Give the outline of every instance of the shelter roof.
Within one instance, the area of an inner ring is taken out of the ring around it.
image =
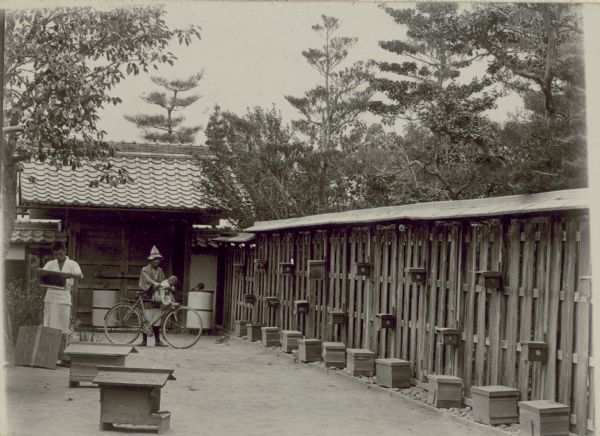
[[[486,217],[546,212],[555,212],[569,210],[588,209],[592,199],[592,191],[588,188],[577,189],[498,197],[463,200],[429,202],[377,208],[357,210],[315,215],[272,221],[259,221],[244,231],[251,232],[273,231],[281,229],[300,228],[334,225],[369,223],[404,220],[426,220],[457,219],[471,217]]]
[[[249,242],[255,239],[255,233],[250,233],[242,232],[234,235],[228,236],[222,236],[211,239],[216,242],[227,243],[244,243]]]
[[[159,144],[112,144],[117,151],[114,157],[107,159],[115,168],[125,168],[134,182],[114,186],[104,183],[91,187],[90,182],[98,180],[99,172],[91,162],[84,162],[82,167],[73,171],[70,167],[58,169],[46,163],[38,162],[27,162],[20,178],[20,205],[28,207],[34,206],[59,207],[63,206],[115,208],[189,210],[208,209],[197,183],[200,171],[194,155],[206,158],[210,156],[206,147],[185,145]]]
[[[56,241],[66,241],[66,234],[61,228],[61,224],[60,220],[38,220],[34,219],[30,220],[19,220],[19,218],[14,225],[11,237],[11,243],[21,244],[32,243],[52,243]]]

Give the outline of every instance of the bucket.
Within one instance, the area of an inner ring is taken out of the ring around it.
[[[215,290],[201,290],[203,291],[188,292],[188,307],[195,309],[199,312],[202,323],[203,329],[211,329],[214,327],[213,322],[213,301]],[[199,328],[197,321],[193,318],[187,320],[186,328]]]
[[[104,327],[104,318],[108,310],[119,301],[120,291],[116,290],[93,290],[92,301],[92,326],[97,327]],[[108,323],[108,326],[115,325],[114,321]]]

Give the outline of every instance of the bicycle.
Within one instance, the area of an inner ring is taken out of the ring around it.
[[[171,305],[161,309],[161,314],[156,318],[152,320],[147,319],[144,312],[144,295],[147,291],[136,291],[136,300],[124,300],[111,307],[107,312],[104,318],[104,330],[109,342],[117,344],[132,344],[142,333],[152,335],[152,326],[159,318],[163,318],[161,325],[164,339],[171,347],[182,349],[189,348],[198,342],[203,332],[202,320],[198,311],[187,306]]]

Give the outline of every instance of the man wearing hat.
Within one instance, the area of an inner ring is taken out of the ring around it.
[[[151,294],[154,290],[165,278],[164,271],[159,267],[162,257],[157,247],[153,245],[148,259],[150,263],[141,270],[139,282],[139,287],[143,290]],[[155,346],[167,346],[160,341],[160,316],[161,312],[160,307],[160,303],[153,302],[151,303],[147,302],[144,306],[149,305],[144,310],[146,318],[151,322],[155,320],[152,325],[152,329],[155,339]],[[147,336],[144,332],[141,346],[147,346]]]

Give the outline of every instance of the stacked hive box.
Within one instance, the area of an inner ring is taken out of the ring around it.
[[[320,361],[322,352],[322,341],[317,339],[298,339],[299,359],[303,362],[307,362]]]
[[[262,344],[268,347],[275,346],[280,346],[280,331],[278,327],[261,327],[262,339]]]
[[[502,424],[508,424],[518,422],[518,413],[517,406],[519,391],[515,389],[504,386],[472,386],[471,391],[472,396],[473,418],[476,420],[484,423],[493,425]]]
[[[247,324],[247,336],[248,340],[253,342],[256,341],[260,341],[262,338],[262,332],[261,330],[263,326],[262,324]]]
[[[234,332],[235,336],[241,337],[247,334],[247,323],[249,323],[245,320],[236,320],[235,323]]]
[[[462,392],[463,380],[459,377],[443,375],[428,375],[429,383],[428,402],[433,405],[440,408],[458,408],[462,407]]]
[[[547,400],[538,400],[536,401],[522,401],[518,403],[520,427],[522,434],[530,436],[569,436],[569,419],[570,409],[568,405],[562,404]]]
[[[347,349],[347,368],[352,375],[357,376],[367,376],[369,377],[374,375],[375,365],[374,366],[375,353],[367,349]]]
[[[405,360],[399,359],[390,358],[386,359],[375,359],[376,369],[376,380],[379,385],[391,388],[406,388],[410,387],[410,362]]]
[[[340,342],[324,342],[322,346],[323,347],[322,356],[324,363],[326,367],[335,367],[341,369],[345,367],[346,363],[346,347],[344,343]]]
[[[284,352],[289,353],[293,351],[298,349],[298,340],[302,339],[302,334],[300,331],[288,330],[282,330],[281,333],[281,345]]]

